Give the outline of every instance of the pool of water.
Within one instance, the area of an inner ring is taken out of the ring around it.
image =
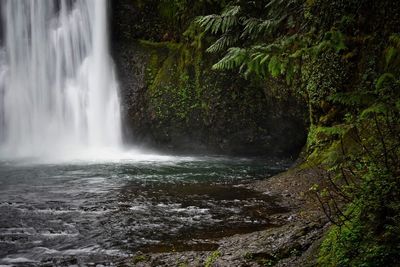
[[[271,226],[268,216],[282,211],[273,198],[267,195],[247,189],[245,185],[255,180],[264,179],[282,171],[288,167],[288,163],[269,160],[236,159],[217,157],[176,157],[167,156],[143,158],[138,160],[105,161],[58,163],[29,163],[29,161],[0,161],[0,265],[19,266],[63,265],[99,263],[111,264],[127,258],[137,251],[150,252],[158,252],[178,250],[216,250],[215,239],[233,234],[253,231]]]

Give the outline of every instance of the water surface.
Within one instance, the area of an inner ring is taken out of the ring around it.
[[[91,162],[55,163],[38,163],[32,164],[27,161],[1,161],[0,166],[0,265],[34,266],[46,264],[68,265],[72,264],[107,263],[116,263],[138,251],[157,252],[178,250],[215,249],[215,239],[233,234],[253,231],[271,226],[268,217],[272,214],[282,212],[281,208],[274,203],[274,199],[266,195],[246,189],[245,184],[258,179],[263,179],[281,171],[288,166],[284,163],[267,160],[230,159],[218,157],[190,157],[151,156],[135,160],[125,160],[110,162],[95,161]]]

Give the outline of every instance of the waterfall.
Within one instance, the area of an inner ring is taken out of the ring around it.
[[[107,18],[107,0],[1,0],[0,4],[3,30],[2,46],[0,50],[0,154],[6,157],[39,157],[49,155],[72,154],[84,151],[93,151],[111,148],[118,149],[121,145],[121,129],[120,108],[118,96],[118,86],[115,76],[113,64],[109,54]]]

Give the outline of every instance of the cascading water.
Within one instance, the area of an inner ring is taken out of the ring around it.
[[[0,5],[2,11],[3,43],[0,54],[0,152],[3,157],[39,157],[53,155],[81,153],[87,151],[98,151],[111,148],[118,149],[121,145],[121,127],[118,88],[108,47],[107,16],[107,0],[1,0]]]

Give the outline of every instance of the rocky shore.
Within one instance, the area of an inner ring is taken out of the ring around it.
[[[218,239],[209,238],[210,243],[216,244],[214,251],[198,249],[192,252],[188,245],[187,252],[184,248],[177,251],[159,253],[149,252],[150,253],[139,252],[124,263],[133,266],[313,266],[317,257],[319,245],[325,231],[329,225],[328,221],[317,202],[308,192],[314,183],[322,183],[323,171],[315,168],[295,168],[266,180],[254,182],[246,186],[250,189],[256,190],[272,196],[276,196],[284,212],[272,216],[272,221],[275,226],[267,229],[246,234],[239,234]]]

